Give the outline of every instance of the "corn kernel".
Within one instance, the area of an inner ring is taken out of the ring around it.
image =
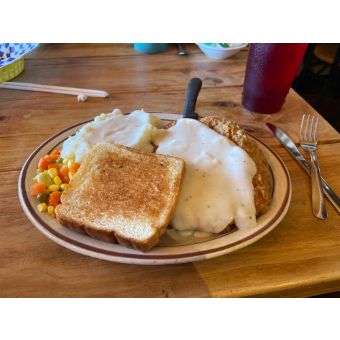
[[[49,168],[51,169],[47,169],[49,170],[47,171],[49,175],[52,179],[58,175],[58,172],[56,168]]]
[[[69,187],[69,184],[65,183],[64,183],[62,184],[61,184],[60,188],[62,189],[60,190],[64,190],[63,191]]]
[[[68,155],[66,158],[63,159],[63,164],[68,164],[68,161],[71,160],[74,162],[75,158],[75,155],[73,154]]]
[[[60,186],[55,184],[51,184],[50,186],[49,184],[48,190],[51,192],[58,191],[60,188]]]
[[[40,203],[40,205],[39,203],[37,207],[39,211],[40,212],[45,212],[47,209],[47,204],[45,203]]]
[[[72,168],[70,167],[74,164],[74,160],[70,159],[69,159],[67,163],[68,168]]]
[[[50,216],[54,216],[54,211],[55,211],[54,207],[49,205],[47,208],[47,212]]]
[[[53,180],[55,184],[60,186],[62,183],[62,181],[59,176],[55,176],[53,179]]]

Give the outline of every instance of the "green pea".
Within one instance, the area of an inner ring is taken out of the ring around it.
[[[63,157],[62,159],[61,157],[57,159],[56,163],[59,164],[63,164]]]
[[[48,196],[48,194],[46,193],[39,193],[37,196],[38,201],[41,203],[47,202]]]

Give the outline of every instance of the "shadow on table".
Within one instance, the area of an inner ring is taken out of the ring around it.
[[[325,294],[314,296],[312,297],[314,298],[340,298],[340,292],[334,292],[332,293]]]

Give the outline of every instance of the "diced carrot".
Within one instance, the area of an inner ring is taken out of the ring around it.
[[[38,182],[39,183],[34,183],[30,188],[31,191],[31,195],[36,196],[40,193],[43,193],[45,191],[46,187],[44,183]]]
[[[51,206],[55,207],[59,204],[61,204],[49,198],[48,201],[48,205]]]
[[[80,165],[81,164],[74,162],[76,163],[73,163],[69,169],[69,172],[73,174],[79,169]]]
[[[48,169],[48,165],[51,164],[51,161],[47,159],[45,159],[44,157],[40,159],[38,163],[38,167],[40,170],[44,170]]]
[[[69,182],[69,178],[68,173],[69,175],[69,170],[67,166],[66,166],[64,167],[63,167],[59,170],[58,175],[62,181],[63,183],[67,183]]]
[[[64,177],[64,176],[68,175],[69,171],[69,168],[66,166],[64,166],[60,168],[58,172],[58,174],[60,177]]]
[[[51,159],[52,160],[57,160],[60,156],[60,151],[56,149],[52,151],[49,156]]]
[[[60,168],[59,173],[58,171],[59,175],[64,176],[68,175],[69,171],[69,168],[66,166],[62,166],[64,167]]]
[[[47,202],[48,206],[52,206],[54,207],[59,204],[54,200],[49,197]]]
[[[52,192],[49,196],[48,201],[48,205],[51,205],[55,207],[56,206],[61,203],[60,198],[62,193],[58,191],[56,191]]]
[[[59,164],[55,163],[52,163],[48,165],[48,169],[53,168],[55,168],[59,173],[60,168]]]
[[[53,191],[55,192],[51,192],[50,197],[57,197],[59,199],[61,197],[62,193],[59,191]]]
[[[48,155],[43,156],[42,158],[46,160],[51,162],[52,160],[50,156],[51,155],[46,154]]]

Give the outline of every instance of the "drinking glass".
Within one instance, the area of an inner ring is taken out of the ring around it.
[[[242,103],[244,107],[251,111],[259,113],[273,113],[277,112],[281,109],[293,81],[299,69],[308,44],[304,43],[255,43],[250,44],[244,83]]]

